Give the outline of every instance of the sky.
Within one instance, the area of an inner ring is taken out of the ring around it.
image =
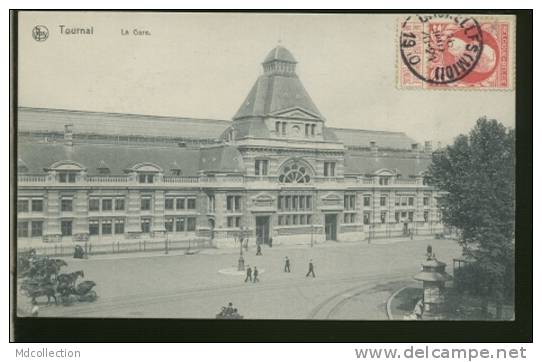
[[[467,133],[481,115],[497,119],[510,128],[515,124],[515,93],[511,91],[464,91],[410,90],[398,89],[396,78],[398,59],[397,22],[401,15],[317,14],[297,14],[211,13],[207,14],[145,13],[48,12],[44,13],[22,13],[19,22],[19,73],[18,94],[20,106],[231,120],[262,71],[261,63],[269,51],[279,43],[290,50],[298,62],[297,73],[314,102],[325,118],[327,126],[375,130],[402,131],[420,142],[427,141],[450,143],[459,133]],[[68,35],[60,33],[60,24],[66,27],[93,27],[94,35]],[[32,28],[39,24],[49,28],[49,38],[39,43],[32,38]],[[149,31],[150,35],[133,36],[133,29]],[[121,35],[124,29],[131,35]]]

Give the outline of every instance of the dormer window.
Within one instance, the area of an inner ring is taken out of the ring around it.
[[[99,174],[108,174],[110,173],[110,169],[108,165],[106,164],[104,160],[101,160],[97,168]]]
[[[150,184],[154,183],[154,176],[156,176],[152,173],[140,173],[138,176],[139,183],[146,183]]]
[[[58,181],[61,183],[75,183],[76,181],[76,173],[74,172],[70,172],[60,171],[58,174]]]

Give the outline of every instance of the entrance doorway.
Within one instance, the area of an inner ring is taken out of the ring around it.
[[[262,244],[270,245],[269,244],[269,221],[270,217],[268,216],[257,216],[256,219],[256,241],[257,245]]]
[[[337,239],[337,214],[326,214],[325,217],[325,228],[326,240],[331,240],[336,241]]]

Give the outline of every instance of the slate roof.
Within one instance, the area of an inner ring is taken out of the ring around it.
[[[412,156],[402,155],[404,156],[394,155],[380,155],[376,157],[368,153],[364,154],[355,153],[351,151],[347,151],[345,157],[345,161],[344,174],[360,174],[365,175],[372,174],[381,169],[389,169],[400,174],[402,177],[414,176],[418,175],[427,169],[431,163],[431,158],[421,154],[418,158]]]
[[[51,109],[20,107],[18,111],[18,130],[25,131],[64,132],[65,124],[73,124],[73,133],[80,133],[114,135],[123,136],[134,135],[175,137],[193,139],[218,139],[221,134],[231,123],[230,121],[192,118],[155,116],[129,114]]]
[[[265,74],[260,76],[254,85],[243,103],[233,118],[234,120],[249,117],[259,117],[269,115],[284,110],[301,108],[322,119],[321,114],[300,81],[296,75],[274,74]]]
[[[99,174],[98,168],[104,163],[108,166],[111,175],[121,175],[126,173],[123,171],[141,162],[151,162],[161,167],[166,175],[171,175],[172,166],[176,163],[180,166],[183,175],[197,175],[199,168],[200,149],[165,147],[139,147],[126,145],[82,143],[69,147],[61,144],[21,142],[18,147],[19,157],[27,166],[29,174],[39,174],[44,173],[44,168],[48,167],[57,161],[72,160],[86,167],[89,175]]]
[[[211,172],[223,172],[227,173],[230,172],[235,173],[240,172],[244,172],[244,166],[241,154],[236,147],[228,145],[221,145],[209,147],[201,148],[201,153],[199,163],[199,169]]]
[[[332,128],[337,137],[348,147],[370,147],[370,142],[375,141],[378,148],[403,149],[411,149],[412,144],[417,143],[415,140],[409,137],[403,132],[378,131],[342,128]]]

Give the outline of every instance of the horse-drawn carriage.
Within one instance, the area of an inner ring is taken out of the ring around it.
[[[97,295],[93,288],[96,284],[94,281],[86,281],[76,284],[78,277],[84,278],[84,272],[81,270],[69,273],[60,273],[61,268],[68,265],[63,259],[56,259],[45,256],[37,255],[34,249],[28,251],[19,253],[18,258],[18,276],[22,278],[20,284],[20,288],[31,300],[32,304],[37,304],[37,297],[47,297],[47,304],[50,304],[52,298],[57,305],[59,296],[63,305],[69,305],[76,301],[82,302],[86,301],[91,302],[97,300]]]

